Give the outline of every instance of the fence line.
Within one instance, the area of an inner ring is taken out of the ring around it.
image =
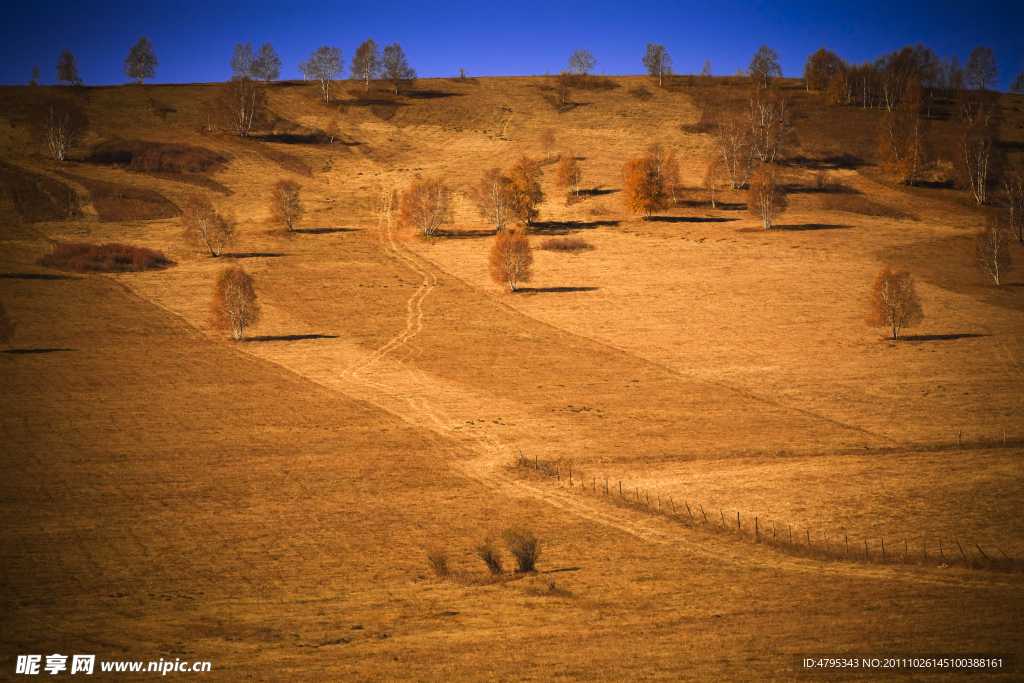
[[[806,544],[794,542],[792,525],[788,523],[788,539],[778,537],[775,518],[771,520],[771,536],[761,530],[760,517],[754,516],[753,532],[743,528],[740,511],[736,512],[736,529],[726,524],[724,509],[720,508],[721,526],[709,521],[702,504],[694,503],[699,507],[703,520],[694,516],[687,499],[683,499],[687,517],[677,511],[673,497],[669,495],[671,509],[661,507],[661,492],[656,492],[656,507],[651,506],[649,489],[645,489],[645,498],[641,501],[638,485],[634,485],[634,499],[630,500],[623,492],[623,481],[618,479],[618,497],[611,493],[609,477],[605,477],[604,492],[598,493],[596,474],[591,473],[591,485],[587,486],[583,473],[570,464],[568,487],[608,498],[614,504],[643,509],[651,514],[657,514],[693,528],[701,528],[718,533],[729,533],[758,544],[764,543],[784,552],[833,560],[888,564],[914,564],[931,565],[935,563],[934,552],[929,560],[927,539],[921,539],[920,552],[911,553],[907,537],[903,539],[903,553],[892,552],[892,538],[887,552],[884,537],[873,538],[874,552],[869,544],[869,537],[863,537],[864,551],[851,553],[848,533],[844,529],[843,536],[844,542],[840,549],[833,551],[826,532],[822,530],[818,545],[812,543],[811,530],[805,527]],[[947,554],[948,547],[939,539],[938,567],[957,565],[974,569],[985,569],[1007,572],[1019,572],[1023,567],[999,547],[995,546],[1002,558],[987,554],[978,543],[973,543],[979,557],[969,556],[958,539],[953,539],[960,555]],[[554,472],[548,470],[552,463],[541,463],[535,454],[533,469],[561,485],[559,462],[554,463]],[[529,463],[520,451],[519,467],[529,468]]]

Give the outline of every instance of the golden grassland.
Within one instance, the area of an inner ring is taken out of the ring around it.
[[[685,80],[662,89],[641,78],[611,78],[609,88],[572,91],[574,106],[559,113],[545,78],[424,79],[405,96],[343,88],[335,107],[320,105],[312,86],[286,82],[269,88],[276,129],[244,141],[221,133],[212,117],[213,85],[90,87],[76,93],[92,124],[68,163],[49,161],[28,130],[32,108],[51,88],[0,88],[0,299],[18,325],[11,349],[0,355],[2,664],[11,668],[17,653],[96,653],[100,659],[195,659],[211,661],[221,680],[791,680],[794,653],[1023,653],[1021,573],[948,562],[873,564],[800,554],[677,520],[567,483],[568,466],[599,489],[604,479],[669,500],[804,530],[918,550],[958,541],[1024,560],[1022,529],[1023,253],[1000,288],[973,266],[969,244],[984,215],[953,189],[895,187],[869,163],[878,111],[827,107],[790,82],[798,127],[785,173],[791,208],[766,232],[744,210],[742,192],[724,191],[715,210],[687,191],[681,203],[645,222],[621,210],[619,167],[657,139],[680,157],[684,184],[696,188],[711,141],[681,128],[699,118]],[[530,237],[582,236],[594,249],[571,253],[535,250],[535,279],[513,296],[489,281],[485,260],[492,238],[464,193],[487,168],[542,154],[540,131],[556,129],[555,155],[570,147],[583,159],[587,198],[569,207],[546,165],[541,216]],[[372,211],[381,187],[401,187],[416,175],[441,174],[460,191],[455,223],[429,242],[404,233]],[[177,264],[164,270],[110,275],[60,273],[35,264],[53,240],[124,243],[160,250]],[[870,280],[882,265],[906,265],[916,276],[926,318],[896,343],[863,323]],[[90,161],[90,150],[119,139],[201,146],[226,160],[211,174],[139,173]],[[225,263],[241,263],[255,278],[264,318],[241,344],[207,325],[212,282]],[[537,575],[490,578],[472,547],[516,523],[531,527],[544,544]],[[174,208],[201,192],[238,223],[237,240],[219,260],[184,245]],[[294,234],[269,222],[269,188],[282,176],[302,182],[306,211]],[[848,150],[860,159],[828,173],[858,194],[842,202],[809,190],[818,162]],[[1019,97],[1005,96],[1001,140],[1012,155],[1024,138]],[[927,123],[937,174],[947,167],[951,121],[941,115]],[[431,548],[447,548],[457,571],[446,581],[432,577],[425,554]],[[341,132],[333,144],[306,144],[297,132],[324,128],[333,117]],[[745,86],[718,84],[715,112],[742,98]],[[521,452],[553,475],[517,467]],[[641,100],[628,92],[642,83],[654,96]]]

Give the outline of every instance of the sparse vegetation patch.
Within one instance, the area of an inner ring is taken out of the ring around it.
[[[133,272],[165,268],[174,264],[160,251],[117,243],[94,244],[58,242],[54,247],[52,253],[38,259],[40,265],[71,272]]]

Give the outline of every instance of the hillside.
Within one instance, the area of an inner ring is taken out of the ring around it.
[[[215,123],[213,84],[81,88],[74,93],[91,124],[67,162],[54,162],[31,131],[33,113],[52,88],[0,87],[0,300],[17,325],[11,348],[0,354],[2,463],[4,654],[96,651],[100,659],[208,659],[219,679],[303,680],[319,669],[330,679],[643,680],[791,679],[794,653],[1021,653],[1022,558],[1024,252],[1011,243],[1015,263],[998,287],[974,265],[971,247],[986,214],[951,184],[953,118],[942,106],[926,122],[929,181],[911,189],[888,181],[873,159],[879,110],[825,106],[820,96],[786,80],[795,125],[781,165],[790,207],[770,232],[745,210],[746,191],[721,189],[715,209],[697,191],[712,145],[693,87],[683,77],[660,89],[646,77],[611,78],[571,92],[571,105],[558,108],[549,78],[424,79],[402,96],[349,86],[327,107],[311,85],[291,81],[269,87],[272,126],[241,140]],[[490,281],[486,262],[493,238],[468,195],[487,168],[511,166],[522,154],[543,159],[541,216],[529,229],[536,277],[514,295]],[[684,188],[677,203],[646,221],[623,210],[621,164],[656,141],[676,153]],[[433,240],[417,238],[374,210],[383,190],[403,190],[415,176],[443,176],[456,191],[455,219]],[[37,264],[55,241],[123,243],[163,251],[173,267],[120,274],[71,274]],[[895,342],[864,323],[871,280],[885,264],[912,272],[926,317]],[[264,316],[243,343],[208,325],[213,282],[224,264],[240,264],[253,275]],[[537,574],[492,580],[473,548],[514,524],[531,527],[543,543]],[[182,241],[179,213],[191,196],[203,195],[237,224],[235,242],[217,259]],[[270,187],[281,177],[300,182],[305,211],[292,234],[269,218]],[[999,148],[1015,163],[1024,143],[1022,97],[1003,95]],[[554,159],[570,148],[583,160],[585,198],[571,206],[554,181]],[[714,120],[741,105],[747,86],[719,78],[703,117]],[[788,527],[828,553],[767,545],[749,529],[756,516],[760,532]],[[594,248],[571,254],[535,248],[549,236],[580,236]],[[426,554],[445,547],[457,572],[445,581],[433,576]],[[873,554],[850,559],[834,550],[843,536]],[[192,171],[125,160],[180,158]],[[550,160],[539,138],[547,127],[556,132]],[[815,175],[824,170],[837,192],[815,188]]]

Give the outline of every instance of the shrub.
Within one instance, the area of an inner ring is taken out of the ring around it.
[[[433,570],[438,578],[444,579],[450,576],[451,572],[449,565],[449,557],[447,551],[442,549],[427,550],[427,558]]]
[[[518,567],[517,571],[523,573],[535,571],[535,565],[541,550],[539,541],[531,531],[521,527],[513,527],[503,532],[502,536],[507,548],[514,558]]]
[[[162,252],[149,249],[116,243],[95,244],[85,243],[69,243],[59,242],[54,245],[52,253],[38,259],[37,264],[66,271],[83,272],[133,272],[166,267],[173,264]]]
[[[114,140],[97,146],[92,152],[91,159],[94,163],[106,165],[124,165],[133,171],[145,173],[171,173],[175,174],[198,173],[209,173],[217,171],[226,161],[224,157],[208,149],[179,143],[161,143],[137,140]]]
[[[499,550],[495,545],[493,539],[488,538],[476,547],[476,553],[485,563],[492,574],[497,575],[501,574],[503,569]]]
[[[542,242],[538,248],[542,250],[570,252],[576,252],[584,250],[591,250],[595,248],[581,237],[563,237],[561,238],[549,238]]]
[[[642,101],[647,101],[653,97],[652,93],[647,88],[642,85],[637,86],[629,89],[628,93],[634,97]]]

